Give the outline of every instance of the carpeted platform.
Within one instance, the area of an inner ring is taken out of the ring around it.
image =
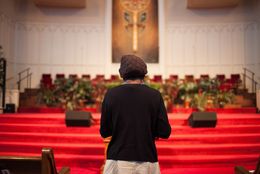
[[[187,120],[189,114],[175,114],[169,114],[170,122],[172,126],[172,136],[167,140],[160,140],[156,141],[162,174],[229,174],[234,173],[234,165],[242,165],[250,169],[255,167],[257,159],[260,154],[260,114],[218,114],[217,128],[192,128],[187,125]],[[99,124],[100,114],[93,114],[96,124],[90,127],[73,128],[71,127],[67,128],[65,124],[65,114],[61,113],[49,114],[4,114],[0,115],[0,155],[32,156],[39,155],[42,147],[53,147],[57,166],[67,166],[71,167],[72,174],[95,174],[100,173],[100,168],[104,161],[104,146],[103,141],[99,134]]]

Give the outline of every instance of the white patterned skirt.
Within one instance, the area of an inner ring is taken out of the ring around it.
[[[130,161],[112,160],[106,160],[106,161],[103,174],[160,174],[160,170],[159,163],[157,162],[151,163],[153,162],[134,162]]]

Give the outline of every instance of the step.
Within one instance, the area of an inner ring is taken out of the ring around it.
[[[57,114],[1,114],[0,117],[1,123],[18,123],[27,124],[31,123],[36,124],[45,124],[49,123],[54,124],[65,124],[65,115],[64,113],[61,113]],[[260,124],[260,115],[258,114],[218,114],[217,117],[217,125],[229,125],[248,124]],[[190,115],[191,114],[169,114],[169,118],[170,124],[175,125],[188,125],[188,119]],[[92,116],[96,122],[96,124],[100,124],[100,114],[92,114]]]
[[[56,133],[60,132],[61,133],[68,133],[72,132],[77,133],[99,133],[99,125],[95,125],[90,127],[66,127],[66,125],[54,124],[34,124],[36,125],[28,124],[17,124],[7,123],[9,124],[4,123],[0,123],[0,132],[35,132],[50,133],[48,132]],[[172,129],[172,134],[187,134],[191,132],[194,134],[202,134],[200,133],[209,134],[219,134],[232,133],[236,134],[251,133],[260,133],[260,125],[228,125],[218,126],[215,128],[194,128],[187,126],[174,126],[173,124]]]
[[[44,147],[50,147],[54,150],[56,154],[68,154],[68,155],[72,154],[76,154],[81,155],[79,154],[94,155],[104,155],[105,145],[102,143],[97,143],[93,144],[87,143],[82,142],[77,144],[73,143],[62,143],[64,142],[56,143],[51,143],[47,142],[43,143],[34,142],[34,143],[29,142],[23,143],[25,142],[5,142],[1,141],[0,144],[0,152],[15,152],[32,153],[36,153],[40,151]]]
[[[223,143],[238,143],[236,144],[243,143],[260,143],[260,133],[255,133],[235,134],[230,133],[220,134],[212,134],[208,133],[206,134],[202,132],[199,134],[174,134],[174,133],[169,137],[170,138],[165,140],[163,139],[158,140],[167,144],[171,142],[177,144],[200,144],[204,143],[208,144]]]
[[[158,154],[162,156],[169,155],[192,155],[196,156],[197,155],[218,155],[239,154],[243,155],[250,154],[258,154],[260,151],[260,144],[184,144],[180,145],[176,144],[162,144],[161,145],[159,141],[156,146],[157,146]],[[38,141],[32,142],[19,142],[1,141],[0,144],[1,149],[0,151],[5,152],[15,152],[18,150],[22,152],[35,153],[40,150],[44,147],[52,147],[58,154],[62,153],[67,154],[81,154],[83,152],[89,155],[99,155],[104,154],[104,149],[105,145],[101,142],[102,143],[88,143],[84,142],[78,143],[65,143],[61,141],[58,143],[36,142]]]
[[[244,165],[255,166],[258,159],[258,154],[253,155],[212,155],[211,156],[207,155],[200,155],[198,156],[190,155],[160,156],[158,157],[160,166],[164,168],[167,167],[218,167],[229,166]],[[57,154],[54,150],[54,155],[57,166],[81,167],[99,167],[103,164],[105,159],[104,155],[88,155],[84,154],[84,152],[80,155]],[[0,152],[1,157],[2,156],[39,156],[39,153],[6,152]]]
[[[72,143],[79,143],[83,142],[90,143],[103,143],[103,139],[102,139],[100,134],[98,133],[78,134],[80,133],[46,133],[44,134],[36,132],[0,132],[1,141],[20,142],[34,142],[36,139],[38,143],[39,142],[44,142],[57,143],[63,141],[61,142],[67,143],[71,142]]]
[[[1,141],[28,142],[34,142],[37,138],[37,142],[49,142],[56,143],[61,141],[65,143],[71,142],[72,143],[88,142],[89,143],[102,143],[103,141],[100,134],[95,132],[90,133],[86,134],[72,133],[74,132],[66,133],[47,133],[43,134],[40,132],[0,132]],[[173,134],[167,139],[162,139],[156,140],[162,144],[172,144],[170,143],[179,144],[201,144],[206,143],[204,144],[233,143],[239,144],[248,143],[260,143],[260,133],[240,134],[206,134],[202,133],[193,135],[194,134]]]

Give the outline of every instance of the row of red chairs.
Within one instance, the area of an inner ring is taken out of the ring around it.
[[[216,74],[216,79],[218,79],[221,83],[222,84],[228,84],[232,86],[241,82],[241,79],[240,74],[231,74],[229,79],[228,77],[228,80],[224,74],[218,74],[217,76]],[[52,86],[53,82],[53,80],[51,74],[43,74],[42,77],[41,81],[41,85],[46,86],[44,87]],[[191,82],[198,82],[199,80],[206,79],[210,79],[210,76],[207,74],[202,74],[199,79],[194,79],[196,78],[192,75],[185,75],[185,76],[184,80]],[[81,78],[92,80],[105,80],[105,75],[97,74],[95,78],[91,79],[91,76],[88,74],[84,74],[80,76],[82,77]],[[149,79],[153,82],[163,82],[163,80],[162,75],[154,75],[152,79]],[[179,76],[177,75],[170,75],[168,79],[166,79],[172,81],[179,80]],[[118,80],[120,76],[116,75],[111,75],[110,79],[108,81]],[[59,79],[66,78],[65,74],[56,74],[56,77],[54,78]],[[67,77],[73,79],[77,79],[80,77],[76,74],[71,74]]]
[[[88,74],[82,74],[81,77],[80,77],[76,74],[69,74],[68,78],[71,79],[76,79],[74,80],[81,78],[95,81],[101,80],[105,80],[105,75],[98,74],[94,79],[91,79],[91,76]],[[53,86],[53,80],[51,74],[42,74],[42,77],[40,83],[42,87],[48,87],[46,88]],[[64,79],[66,78],[65,74],[56,74],[55,79]],[[118,75],[111,75],[110,79],[109,80],[111,81],[120,79]]]
[[[230,78],[227,79],[225,75],[223,74],[218,74],[217,76],[216,74],[216,79],[217,79],[221,82],[225,82],[227,81],[231,83],[236,83],[241,80],[240,74],[232,74],[231,73]],[[195,75],[185,75],[185,78],[183,78],[187,81],[196,81],[195,77],[193,76]],[[163,81],[162,76],[160,75],[154,75],[153,79],[151,80],[158,82]],[[177,75],[170,75],[169,78],[169,80],[179,80],[179,76]],[[199,79],[210,79],[210,76],[207,74],[202,74]]]

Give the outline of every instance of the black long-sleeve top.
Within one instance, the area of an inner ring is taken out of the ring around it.
[[[161,94],[157,91],[145,85],[139,84],[124,84],[109,90],[106,94],[103,101],[100,128],[100,133],[103,138],[113,136],[109,144],[107,152],[107,159],[130,161],[134,161],[157,162],[158,160],[155,142],[155,138],[159,137],[162,138],[168,138],[171,133],[171,128],[169,123],[167,114]]]

